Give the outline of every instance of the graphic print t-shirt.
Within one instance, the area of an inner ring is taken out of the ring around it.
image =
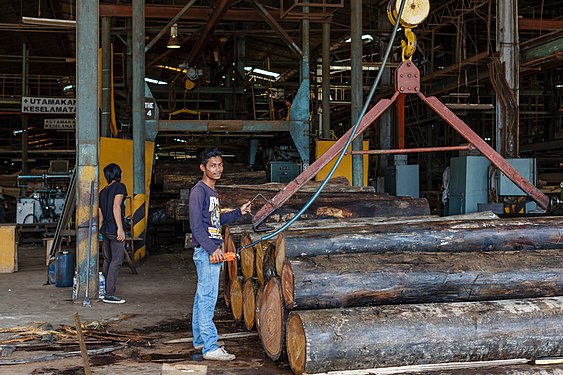
[[[200,180],[190,191],[189,200],[189,216],[193,242],[194,247],[201,246],[211,255],[216,249],[222,245],[223,241],[221,234],[221,225],[229,223],[242,216],[239,208],[227,213],[221,213],[220,205],[216,190],[211,188]]]

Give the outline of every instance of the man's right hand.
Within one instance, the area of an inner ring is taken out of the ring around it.
[[[223,262],[225,258],[224,255],[223,251],[219,248],[218,247],[212,255],[211,253],[210,259],[211,263],[218,263]]]
[[[121,242],[123,242],[125,239],[125,233],[123,229],[122,228],[118,228],[117,233],[116,239]]]

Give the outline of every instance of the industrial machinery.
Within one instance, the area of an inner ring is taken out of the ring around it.
[[[18,198],[16,212],[16,223],[21,224],[44,223],[51,223],[56,222],[62,213],[65,201],[66,190],[71,174],[65,173],[61,174],[23,175],[18,176],[18,186],[24,191],[33,190],[30,195]],[[35,181],[37,182],[31,186],[24,182]],[[39,186],[36,185],[38,180]]]
[[[265,162],[268,182],[273,182],[288,183],[298,176],[301,171],[300,164],[296,161],[299,160],[299,155],[296,150],[292,150],[287,146],[275,146],[264,151],[265,157]]]

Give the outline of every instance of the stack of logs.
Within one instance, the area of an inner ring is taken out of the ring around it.
[[[243,320],[247,330],[257,330],[265,351],[272,360],[288,360],[295,374],[460,361],[479,361],[563,355],[563,297],[563,255],[563,217],[549,217],[501,219],[490,213],[447,217],[376,218],[298,221],[274,240],[262,242],[241,252],[240,261],[228,262],[224,279],[225,300],[237,321]],[[225,234],[225,251],[233,251],[260,238],[249,226],[228,227]]]

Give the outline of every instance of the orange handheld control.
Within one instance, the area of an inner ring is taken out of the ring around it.
[[[225,261],[228,262],[235,260],[235,259],[237,255],[235,252],[226,252],[228,253],[224,253]],[[210,259],[211,263],[216,263],[212,258],[211,254],[210,256]]]

